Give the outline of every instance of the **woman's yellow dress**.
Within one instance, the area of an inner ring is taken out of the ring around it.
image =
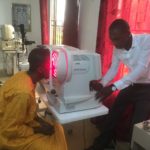
[[[63,129],[58,123],[54,122],[53,121],[53,125],[55,129],[55,133],[51,136],[47,136],[42,134],[34,134],[33,129],[33,127],[35,127],[39,126],[39,123],[34,120],[36,113],[35,89],[35,85],[33,84],[31,79],[26,72],[19,72],[8,80],[5,83],[0,89],[0,150],[6,149],[9,150],[67,150],[67,148],[64,134]]]

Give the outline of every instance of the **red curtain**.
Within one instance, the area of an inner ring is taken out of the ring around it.
[[[100,11],[99,17],[99,21],[97,37],[97,45],[96,52],[101,54],[102,70],[102,75],[104,75],[107,71],[109,68],[111,64],[112,54],[113,46],[110,41],[108,32],[109,26],[112,22],[115,18],[116,19],[120,11],[118,9],[118,1],[120,0],[101,0]],[[104,101],[104,104],[108,106],[109,107],[111,106],[115,98],[117,93],[116,93],[112,95]],[[121,76],[122,76],[122,71],[120,71],[117,75],[115,79],[113,80],[115,80]],[[124,67],[122,66],[120,66],[120,70],[122,69],[123,71]]]
[[[97,45],[96,52],[101,54],[102,64],[102,74],[104,75],[107,71],[109,68],[111,64],[112,54],[113,47],[110,41],[108,32],[109,26],[112,22],[114,20],[117,18],[122,18],[128,21],[131,29],[132,33],[141,33],[145,32],[146,33],[150,33],[150,15],[149,11],[150,7],[150,1],[148,0],[101,0],[100,10],[99,19],[99,23],[97,37]],[[118,79],[127,73],[127,68],[123,65],[121,65],[119,71],[114,80],[114,81]],[[110,97],[104,102],[108,107],[111,106],[117,93],[116,93]]]
[[[63,44],[75,47],[78,47],[78,6],[77,1],[79,0],[66,0],[66,4],[65,17],[64,23],[63,38]]]
[[[39,0],[40,5],[40,9],[41,23],[41,36],[42,44],[48,45],[49,43],[49,24],[48,19],[49,21],[48,14],[48,0]]]
[[[101,0],[100,10],[99,19],[99,26],[97,36],[97,48],[96,52],[101,54],[102,64],[102,74],[104,75],[110,67],[111,63],[113,47],[109,39],[108,30],[109,26],[114,19],[118,18],[122,18],[128,21],[132,33],[150,33],[150,15],[149,11],[150,7],[150,1],[148,0]],[[128,136],[127,133],[129,132],[130,124],[130,115],[132,111],[132,106],[129,106],[125,113],[120,121],[120,123],[117,127],[116,135],[119,140],[124,140],[124,141],[128,140]],[[115,99],[117,93],[115,93],[103,102],[106,106],[111,107],[111,106]],[[118,73],[115,79],[113,80],[116,80],[123,76],[123,75],[127,73],[127,70],[125,66],[121,65]]]
[[[150,12],[149,14],[150,6],[150,1],[148,0],[127,0],[122,2],[122,12],[121,16],[129,22],[131,29],[132,32],[135,33],[150,33]]]

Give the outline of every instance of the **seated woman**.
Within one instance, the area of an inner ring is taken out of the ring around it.
[[[50,122],[43,120],[37,116],[36,112],[35,89],[36,83],[42,79],[47,79],[49,76],[50,52],[48,48],[42,47],[38,47],[33,49],[29,55],[28,61],[30,66],[28,72],[19,72],[6,81],[4,85],[0,88],[0,149],[15,150],[67,150],[67,148],[65,139],[63,129],[58,123],[54,122]]]

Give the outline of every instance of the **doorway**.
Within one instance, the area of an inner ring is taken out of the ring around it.
[[[52,45],[58,44],[62,44],[63,38],[63,32],[64,20],[65,8],[66,4],[66,0],[50,0],[50,44],[54,44]]]

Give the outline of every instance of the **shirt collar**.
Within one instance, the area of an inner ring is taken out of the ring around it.
[[[132,34],[132,43],[131,47],[128,51],[124,49],[120,49],[116,48],[115,49],[121,50],[125,50],[121,52],[128,53],[130,51],[132,50],[130,49],[134,49],[137,45],[137,42],[134,34]]]
[[[132,49],[136,47],[137,43],[136,39],[135,38],[134,34],[132,34],[132,45],[130,49]]]

